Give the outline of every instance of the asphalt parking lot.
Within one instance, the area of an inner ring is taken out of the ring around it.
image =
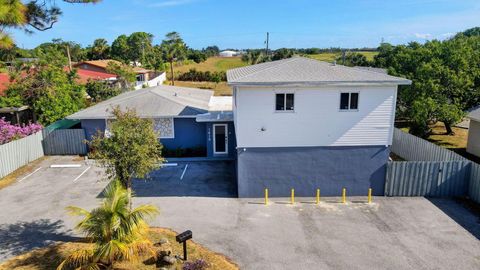
[[[348,198],[348,204],[339,204],[339,198],[324,198],[320,205],[315,205],[312,198],[297,198],[296,205],[290,205],[287,198],[272,199],[270,204],[266,206],[258,199],[235,199],[235,186],[231,163],[180,163],[174,167],[167,167],[151,174],[150,181],[136,180],[133,187],[138,196],[133,200],[135,205],[147,203],[157,205],[162,213],[150,224],[171,228],[179,232],[188,229],[193,230],[194,240],[233,259],[243,269],[480,269],[480,225],[476,216],[452,200],[444,199],[429,200],[424,198],[396,198],[374,197],[374,204],[365,204],[366,198]],[[72,229],[78,219],[65,214],[65,206],[74,205],[90,209],[99,203],[102,191],[107,184],[103,179],[102,169],[70,157],[49,157],[40,164],[40,168],[33,174],[20,177],[20,181],[0,191],[0,261],[34,248],[44,246],[56,241],[68,241],[80,236]],[[80,168],[49,168],[54,163],[67,164],[80,164]]]

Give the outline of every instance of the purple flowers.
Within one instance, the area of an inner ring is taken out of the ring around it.
[[[42,129],[42,125],[34,123],[30,123],[27,125],[24,124],[20,125],[13,125],[9,122],[4,120],[6,118],[0,118],[0,145],[7,143],[11,141],[26,137],[39,131]]]
[[[205,260],[201,259],[198,259],[192,262],[185,262],[182,268],[184,270],[203,270],[208,268],[209,266],[209,265]]]

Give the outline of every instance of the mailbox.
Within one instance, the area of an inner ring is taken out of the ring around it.
[[[182,243],[190,239],[192,239],[192,231],[188,230],[184,232],[180,234],[179,233],[176,237],[176,241],[179,243]]]
[[[192,239],[192,231],[188,230],[186,231],[181,233],[176,236],[176,241],[179,243],[183,243],[183,250],[184,254],[183,258],[186,262],[187,258],[187,240]]]

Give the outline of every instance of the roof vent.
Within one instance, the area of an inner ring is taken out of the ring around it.
[[[175,98],[177,95],[176,91],[174,94]]]
[[[333,66],[336,66],[336,60],[333,61]]]

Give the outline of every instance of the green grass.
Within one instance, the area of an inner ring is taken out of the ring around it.
[[[246,66],[249,64],[244,62],[238,57],[227,58],[217,57],[209,57],[206,61],[199,63],[195,63],[184,65],[178,65],[174,66],[174,73],[183,73],[188,71],[193,68],[199,71],[206,71],[215,72],[226,71],[229,69]]]
[[[306,57],[309,57],[318,60],[328,62],[332,62],[336,59],[342,55],[342,53],[340,52],[335,53],[327,52],[325,53],[316,54],[310,55],[306,55]],[[374,57],[374,56],[378,54],[378,52],[366,51],[359,51],[358,53],[364,54],[368,61],[373,61]]]

